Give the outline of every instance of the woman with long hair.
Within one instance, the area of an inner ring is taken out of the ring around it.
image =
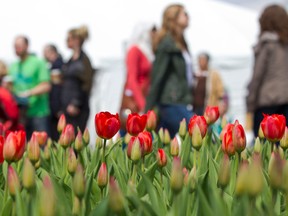
[[[73,52],[72,56],[68,62],[64,65],[63,72],[63,82],[61,98],[62,105],[64,114],[65,114],[67,122],[73,125],[75,129],[79,127],[82,132],[85,130],[86,125],[89,115],[89,99],[93,78],[93,70],[90,61],[88,57],[83,50],[82,47],[84,43],[88,37],[88,30],[86,26],[81,26],[80,28],[76,28],[72,29],[68,32],[67,43],[68,48],[72,50]]]
[[[278,5],[273,5],[266,7],[259,19],[260,29],[259,41],[254,48],[255,59],[254,64],[254,70],[252,78],[248,86],[247,107],[247,111],[253,114],[253,127],[254,135],[257,136],[260,124],[263,118],[263,114],[282,114],[286,116],[286,125],[288,122],[288,95],[286,90],[288,81],[288,15],[284,8]]]
[[[179,123],[184,117],[188,122],[192,114],[192,108],[191,104],[192,100],[192,83],[193,79],[192,62],[184,36],[184,32],[189,23],[189,19],[184,7],[178,4],[173,4],[166,8],[163,15],[162,26],[158,33],[154,48],[155,52],[155,59],[152,70],[151,89],[147,98],[146,110],[147,109],[157,108],[159,113],[159,126],[162,127],[167,128],[173,137],[177,132],[179,127]]]

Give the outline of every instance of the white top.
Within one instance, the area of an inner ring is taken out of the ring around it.
[[[190,87],[192,87],[193,83],[193,75],[192,64],[192,60],[190,55],[187,50],[183,51],[182,50],[182,54],[186,64],[186,76],[189,88]]]

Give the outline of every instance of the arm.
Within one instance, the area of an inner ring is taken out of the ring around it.
[[[138,49],[135,47],[128,51],[126,63],[127,73],[126,88],[132,91],[133,95],[132,95],[136,103],[139,110],[143,110],[145,105],[145,99],[140,88],[139,87],[137,79],[137,75],[139,74],[139,66],[140,62],[139,55],[140,54]]]
[[[255,57],[254,70],[252,78],[248,86],[248,95],[246,99],[247,109],[248,112],[253,112],[255,108],[255,101],[257,100],[258,94],[263,78],[265,75],[266,70],[267,66],[268,63],[267,63],[269,52],[267,45],[264,44],[261,50]]]
[[[156,53],[156,58],[154,63],[153,64],[152,74],[151,85],[150,91],[147,97],[146,107],[146,111],[151,109],[156,105],[158,101],[161,88],[163,88],[163,81],[169,65],[170,55],[168,52],[162,51],[160,51]]]

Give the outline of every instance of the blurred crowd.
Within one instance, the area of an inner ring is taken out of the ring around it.
[[[171,4],[164,10],[162,18],[162,25],[158,27],[152,24],[138,23],[135,28],[126,49],[126,79],[122,95],[119,113],[121,120],[121,133],[125,134],[125,124],[127,116],[131,113],[143,113],[154,108],[158,116],[158,127],[167,128],[172,137],[177,133],[180,121],[185,118],[188,123],[193,114],[202,115],[207,106],[218,106],[220,111],[220,118],[215,126],[219,134],[221,130],[221,122],[230,120],[227,114],[229,106],[229,92],[226,88],[219,73],[210,65],[211,57],[208,52],[198,53],[197,58],[197,69],[193,63],[190,49],[184,34],[189,25],[189,15],[184,6],[179,4]],[[88,37],[88,29],[84,26],[68,30],[67,37],[67,46],[72,52],[70,59],[66,61],[62,58],[55,45],[51,44],[45,45],[43,52],[45,59],[40,58],[30,53],[28,36],[19,35],[15,38],[14,45],[18,60],[7,67],[4,62],[0,61],[0,77],[1,81],[0,94],[0,118],[6,130],[17,130],[25,128],[29,139],[33,131],[46,131],[52,139],[58,140],[57,123],[61,114],[65,114],[67,122],[84,132],[89,115],[89,101],[90,93],[93,83],[94,70],[88,56],[83,49],[83,45]],[[247,103],[247,128],[253,130],[256,137],[263,114],[277,113],[285,115],[288,121],[288,95],[285,90],[288,79],[288,15],[284,8],[278,5],[272,5],[265,8],[259,19],[260,31],[258,44],[254,47],[255,58],[252,78],[248,86]]]

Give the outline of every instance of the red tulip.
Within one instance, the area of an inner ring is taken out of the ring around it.
[[[232,126],[227,127],[227,131],[223,134],[222,145],[222,149],[226,154],[230,156],[234,155],[236,150],[235,151],[235,147],[233,143],[233,124],[230,125]]]
[[[138,137],[142,138],[144,142],[144,155],[146,155],[152,152],[153,148],[152,143],[152,136],[150,132],[146,131],[139,133]]]
[[[166,166],[167,162],[166,154],[164,150],[162,149],[158,149],[157,156],[158,165],[159,167],[163,167]]]
[[[58,132],[60,132],[61,133],[64,129],[66,125],[66,119],[64,114],[62,114],[59,119],[58,122],[57,128]]]
[[[233,140],[233,144],[235,148],[235,150],[239,153],[241,153],[246,147],[246,136],[244,130],[244,129],[241,124],[239,124],[238,120],[236,120],[233,127],[233,133],[232,131]]]
[[[4,162],[3,151],[5,139],[4,138],[1,134],[0,136],[0,164],[2,164]]]
[[[146,129],[149,131],[155,130],[156,128],[157,122],[157,118],[155,112],[153,110],[149,110],[147,113],[147,118]]]
[[[224,136],[224,135],[228,130],[232,129],[234,125],[230,123],[226,124],[224,128],[222,130],[220,134],[220,138],[219,136],[220,140],[223,140]]]
[[[189,123],[188,128],[190,136],[193,136],[193,132],[195,125],[198,125],[199,128],[201,133],[201,137],[204,138],[206,134],[208,125],[207,124],[207,123],[204,117],[202,116],[195,115],[190,119]]]
[[[205,136],[206,135],[208,126],[204,117],[202,116],[194,115],[190,120],[188,126],[189,133],[192,139],[192,146],[197,150],[199,150],[201,148],[203,139]]]
[[[5,131],[4,126],[0,121],[0,135],[3,136]]]
[[[136,113],[131,113],[133,114],[129,114],[127,120],[126,129],[129,134],[133,136],[136,136],[145,129],[147,119],[147,115],[145,114],[141,116],[140,115]]]
[[[95,117],[95,124],[96,132],[98,135],[100,137],[104,139],[110,139],[119,131],[120,127],[120,121],[118,113],[117,113],[114,115],[108,112],[99,112],[101,113],[97,113]]]
[[[8,162],[15,162],[19,160],[20,160],[23,155],[25,150],[26,138],[26,133],[23,131],[19,131],[15,132],[10,132],[5,141],[3,152],[4,159]]]
[[[274,142],[280,141],[284,134],[286,125],[286,120],[285,116],[276,114],[270,115],[265,115],[264,113],[264,118],[261,123],[261,127],[263,131],[264,135],[269,141]]]
[[[46,144],[48,136],[46,132],[44,131],[40,132],[36,131],[34,131],[32,135],[33,137],[33,134],[36,136],[38,143],[40,146],[44,146]]]
[[[218,119],[220,115],[218,106],[213,107],[207,106],[204,113],[204,116],[206,120],[208,125],[210,125],[217,121],[217,119]]]

